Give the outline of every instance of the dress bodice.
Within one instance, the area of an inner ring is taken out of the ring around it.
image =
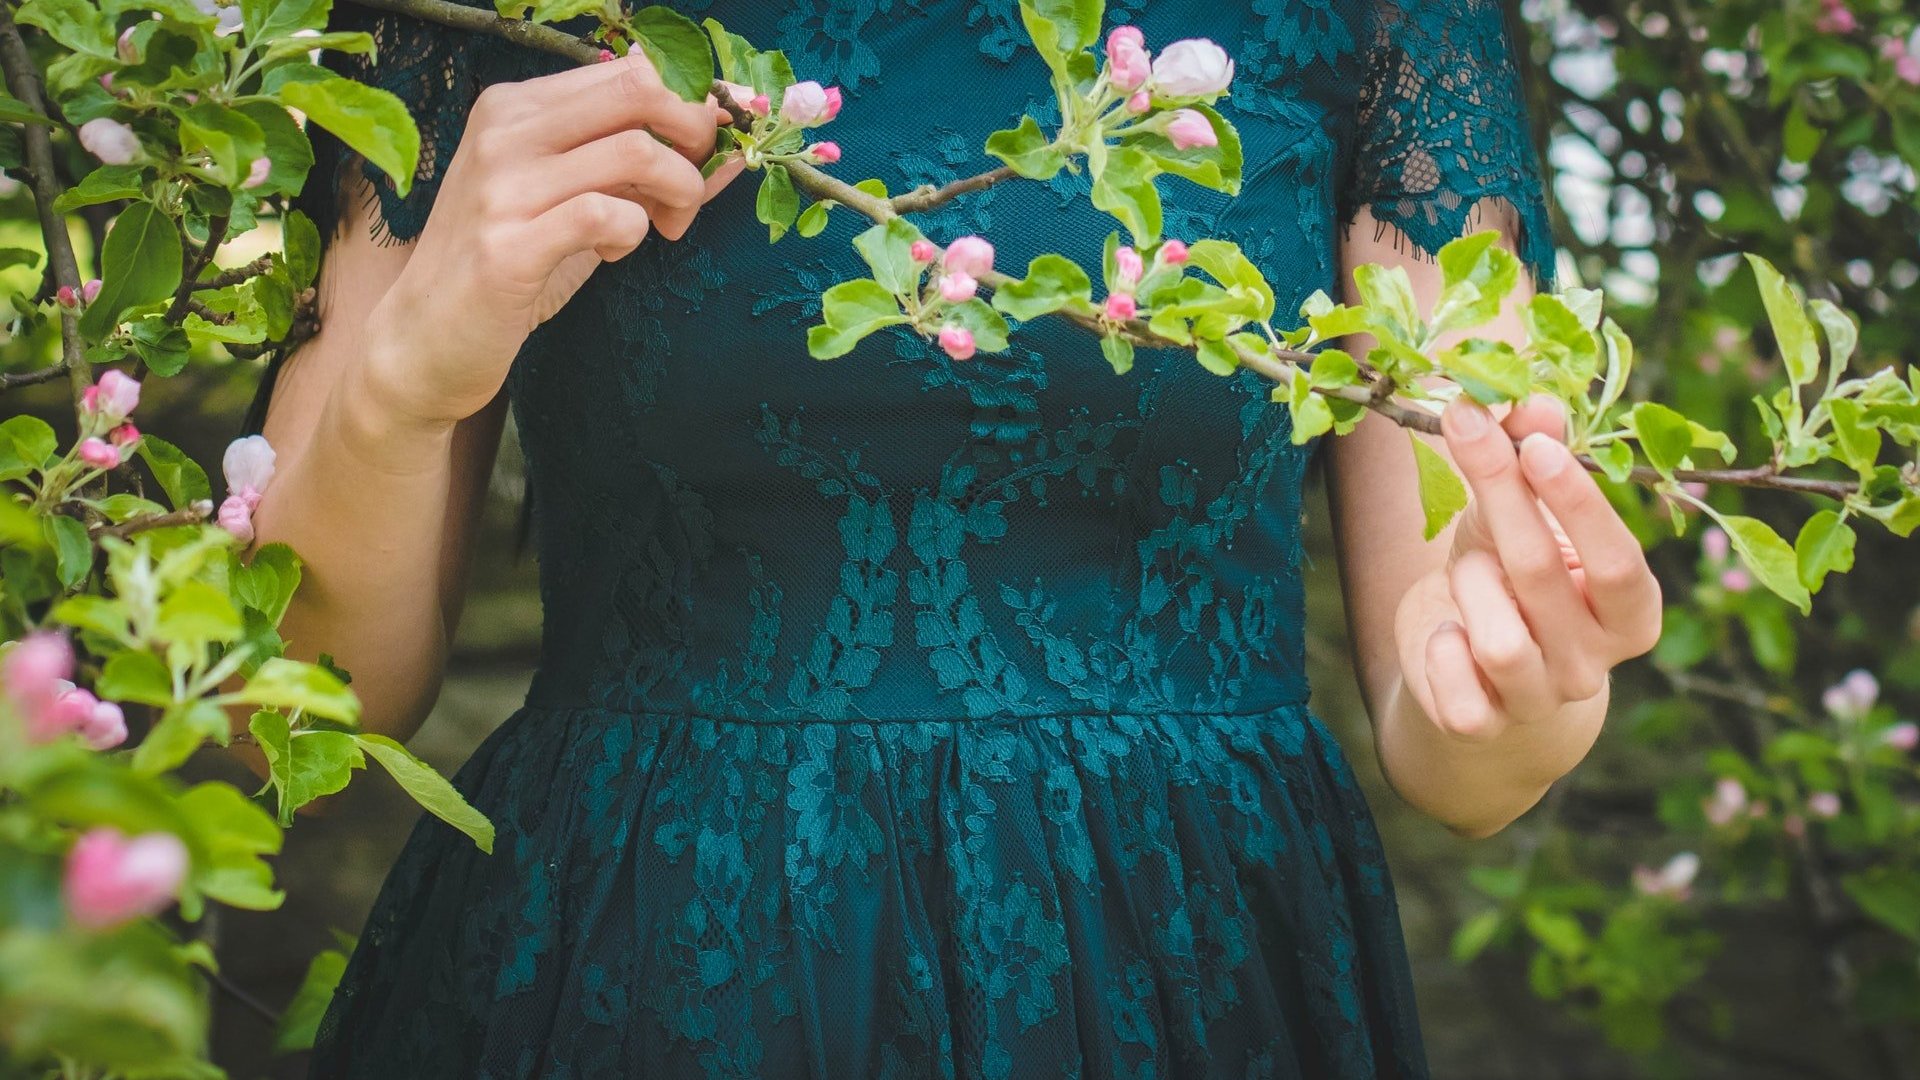
[[[903,328],[875,335],[837,361],[810,360],[804,341],[825,287],[867,273],[849,241],[870,223],[841,207],[821,236],[769,242],[752,209],[758,177],[750,174],[709,205],[684,239],[649,238],[633,256],[606,266],[526,344],[508,383],[529,469],[547,620],[536,700],[733,718],[966,719],[1115,712],[1238,713],[1305,700],[1299,492],[1313,446],[1294,445],[1285,411],[1251,372],[1217,377],[1180,352],[1142,352],[1131,372],[1116,376],[1086,332],[1051,318],[1016,326],[1008,352],[959,362]],[[1365,0],[1116,1],[1108,19],[1138,22],[1151,46],[1198,35],[1223,43],[1240,67],[1226,113],[1243,136],[1246,182],[1235,199],[1165,176],[1166,236],[1237,241],[1273,283],[1281,324],[1314,289],[1335,291],[1339,226],[1362,203],[1427,249],[1458,233],[1477,196],[1507,196],[1527,208],[1537,187],[1509,67],[1487,65],[1501,28],[1492,0],[1401,6]],[[844,87],[846,108],[824,134],[843,146],[842,178],[880,177],[894,193],[987,169],[983,140],[1030,111],[1045,125],[1055,114],[1044,65],[1024,42],[1016,0],[692,0],[676,7],[787,52],[799,76]],[[1084,172],[1041,183],[1015,179],[915,219],[937,243],[978,232],[997,245],[999,267],[1015,274],[1046,250],[1094,267],[1115,221],[1091,207]],[[458,140],[460,89],[552,68],[553,61],[477,38],[470,53],[440,57],[441,110],[421,116],[428,142],[416,193],[403,201],[383,187],[385,226],[404,236],[422,226],[437,170]],[[1399,70],[1423,52],[1414,85]]]

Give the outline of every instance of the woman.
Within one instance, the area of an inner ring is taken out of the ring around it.
[[[674,100],[637,56],[575,71],[493,39],[362,13],[380,40],[380,65],[354,71],[403,95],[426,135],[420,175],[407,198],[327,144],[305,202],[331,240],[320,291],[323,329],[281,372],[264,431],[283,456],[256,527],[308,560],[289,639],[334,650],[381,731],[410,734],[434,699],[489,463],[510,401],[527,455],[546,611],[542,661],[525,706],[478,750],[457,781],[500,830],[492,857],[431,819],[419,826],[382,894],[322,1030],[313,1073],[325,1077],[1422,1076],[1425,1068],[1392,892],[1375,831],[1342,753],[1306,707],[1298,500],[1308,457],[1256,376],[1214,377],[1182,354],[1147,355],[1118,378],[1083,331],[1045,319],[1017,330],[1010,353],[958,362],[913,335],[880,335],[831,364],[808,360],[802,344],[822,287],[863,273],[847,240],[863,225],[843,209],[822,237],[769,244],[735,168],[701,180],[721,110]],[[1554,408],[1533,403],[1497,421],[1476,405],[1451,406],[1440,442],[1471,484],[1473,507],[1441,538],[1425,543],[1408,436],[1374,417],[1327,449],[1357,665],[1386,774],[1402,797],[1464,834],[1499,830],[1585,755],[1601,726],[1609,667],[1652,646],[1661,602],[1637,544],[1560,442]],[[1244,137],[1249,179],[1235,201],[1168,179],[1168,235],[1238,241],[1271,278],[1283,313],[1365,261],[1404,265],[1429,304],[1439,276],[1427,253],[1475,223],[1496,223],[1540,275],[1551,250],[1510,47],[1495,0],[1131,0],[1108,13],[1141,26],[1150,45],[1205,35],[1240,63],[1229,111]],[[1012,0],[700,0],[680,7],[789,55],[801,75],[844,87],[839,174],[906,187],[979,171],[984,135],[1050,103]],[[1074,177],[986,189],[918,222],[938,242],[981,232],[1015,272],[1043,249],[1092,265],[1112,228]]]

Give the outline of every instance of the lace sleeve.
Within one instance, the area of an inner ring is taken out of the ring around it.
[[[1362,207],[1370,207],[1376,219],[1427,254],[1471,229],[1474,210],[1485,199],[1504,199],[1512,208],[1519,227],[1514,246],[1543,286],[1551,282],[1554,252],[1538,160],[1530,135],[1520,73],[1499,0],[1381,0],[1357,115],[1358,135],[1352,151],[1350,183],[1343,185],[1342,219],[1350,222]]]
[[[407,106],[420,133],[420,151],[411,190],[402,197],[384,171],[360,158],[329,133],[311,124],[307,127],[316,160],[305,187],[293,204],[314,219],[324,240],[331,240],[339,224],[348,168],[359,167],[371,186],[370,202],[377,202],[374,233],[385,242],[404,242],[417,236],[425,226],[441,177],[456,149],[473,103],[496,66],[505,43],[490,36],[429,23],[412,17],[344,3],[335,8],[329,30],[368,32],[377,48],[373,55],[325,54],[323,63],[338,74],[393,93]],[[491,7],[485,0],[459,0],[468,6]]]

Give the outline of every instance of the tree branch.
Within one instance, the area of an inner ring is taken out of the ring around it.
[[[63,362],[46,367],[25,372],[7,373],[0,373],[0,392],[43,383],[55,380],[68,372],[68,366]]]
[[[97,523],[89,528],[90,535],[96,539],[108,536],[124,539],[136,533],[152,529],[183,525],[199,524],[205,522],[213,512],[213,503],[209,500],[198,500],[183,508],[161,513],[137,516],[115,525]]]
[[[51,270],[58,284],[79,293],[82,284],[76,258],[66,227],[65,216],[54,209],[54,202],[60,193],[48,124],[29,123],[21,125],[28,181],[36,205]],[[11,6],[0,2],[0,68],[13,95],[28,109],[45,117],[49,112],[42,91],[42,80],[12,14]],[[84,343],[78,328],[78,314],[72,309],[60,307],[62,367],[68,374],[75,406],[93,381],[91,367],[84,355]]]

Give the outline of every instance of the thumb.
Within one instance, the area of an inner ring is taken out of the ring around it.
[[[703,202],[710,202],[729,186],[746,168],[743,156],[737,153],[730,154],[725,162],[706,178]]]

